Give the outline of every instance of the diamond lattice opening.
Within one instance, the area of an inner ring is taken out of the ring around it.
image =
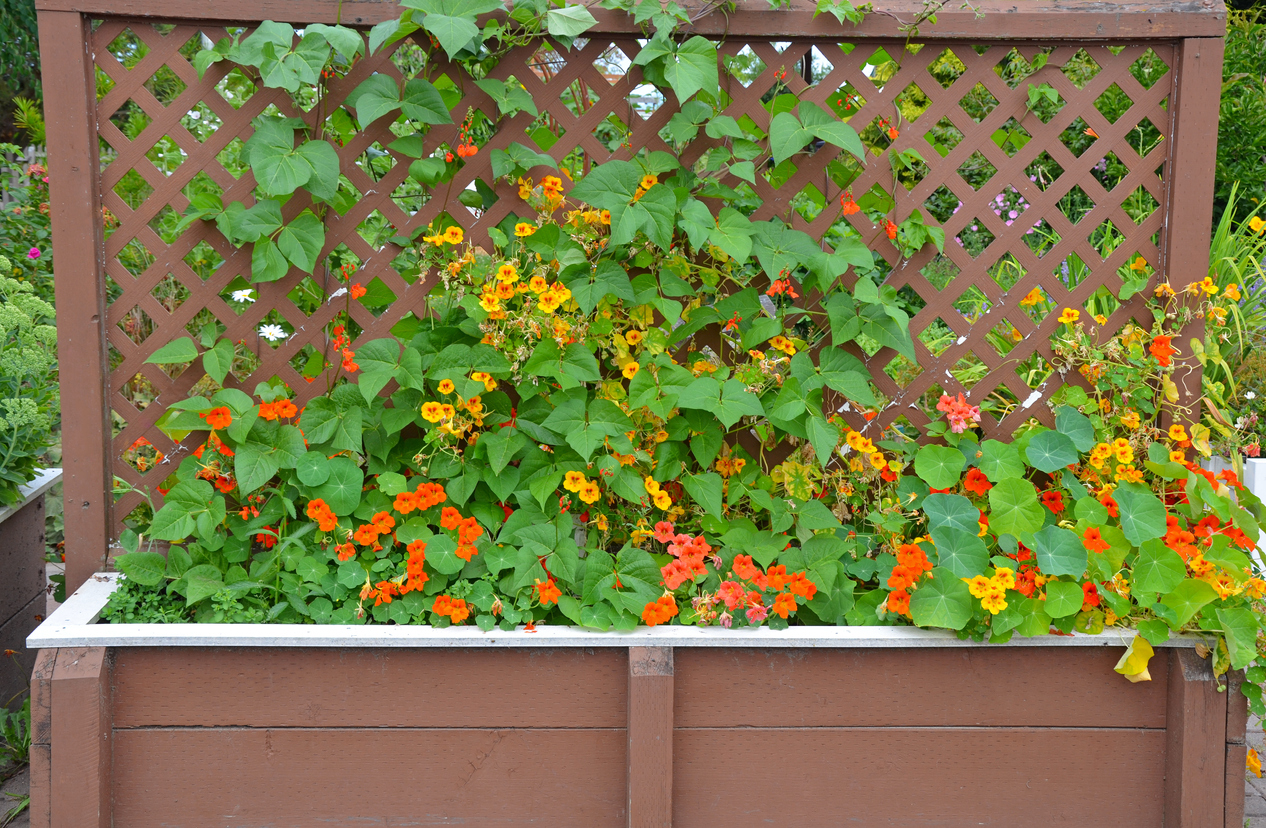
[[[1030,229],[1026,231],[1025,242],[1029,249],[1041,259],[1062,241],[1062,236],[1045,220],[1039,218]]]
[[[179,167],[188,156],[175,140],[168,136],[162,136],[146,154],[146,158],[164,175],[169,176]]]
[[[133,239],[122,248],[116,259],[132,276],[139,276],[154,263],[155,257],[139,240]]]
[[[947,117],[943,117],[924,135],[925,139],[941,157],[947,156],[964,138],[963,134]]]
[[[169,66],[165,65],[160,66],[142,85],[165,107],[181,95],[187,89],[187,85]]]
[[[222,120],[204,103],[200,101],[181,118],[181,125],[193,135],[200,143],[205,141],[214,134],[223,124]]]
[[[258,291],[241,276],[235,276],[218,295],[236,315],[240,315],[248,310],[258,299]]]
[[[149,48],[142,39],[137,36],[130,28],[126,28],[107,45],[107,51],[121,64],[129,70],[133,67],[150,52]]]
[[[262,345],[267,345],[275,349],[281,347],[294,333],[293,327],[289,323],[275,308],[267,312],[256,329],[257,341]]]
[[[1136,225],[1140,225],[1159,209],[1159,202],[1145,187],[1139,186],[1123,201],[1123,208],[1127,214]]]
[[[1019,220],[1031,205],[1018,190],[1009,185],[995,196],[990,206],[994,213],[1008,226]]]
[[[845,83],[829,96],[828,105],[838,117],[847,122],[861,110],[867,103],[865,97],[861,95],[857,88],[850,83]]]
[[[169,273],[150,291],[150,295],[169,313],[173,313],[190,295],[188,288],[173,275]]]
[[[601,99],[599,95],[590,85],[577,79],[565,88],[559,96],[560,102],[573,114],[578,116],[586,112]]]
[[[986,334],[986,338],[991,347],[1003,357],[1012,350],[1018,342],[1023,341],[1023,335],[1017,327],[1005,318],[998,323]]]
[[[148,378],[138,372],[122,386],[119,393],[126,400],[138,411],[142,411],[150,405],[157,397],[158,393]]]
[[[1111,123],[1115,123],[1129,108],[1133,103],[1119,85],[1114,82],[1095,100],[1094,104],[1096,109]]]
[[[1084,89],[1089,82],[1101,71],[1101,67],[1091,56],[1085,48],[1081,48],[1059,69],[1077,89]]]
[[[1075,185],[1057,202],[1057,208],[1072,224],[1077,224],[1089,213],[1095,208],[1095,204],[1092,200],[1079,185]]]
[[[945,320],[938,316],[918,335],[918,339],[934,357],[938,357],[956,343],[958,336]]]
[[[977,218],[973,218],[970,223],[961,230],[955,237],[955,241],[974,259],[980,256],[997,237]]]
[[[320,375],[327,365],[322,353],[310,343],[302,346],[288,361],[289,365],[305,380],[310,382]]]
[[[227,143],[223,149],[216,156],[216,160],[224,170],[235,178],[239,178],[249,170],[249,165],[245,163],[243,152],[245,144],[241,138],[235,137]]]
[[[116,327],[136,345],[140,345],[154,332],[154,321],[138,304],[124,314],[122,318],[116,323]]]
[[[1047,292],[1039,285],[1030,288],[1022,293],[1017,289],[1010,290],[1009,295],[1017,304],[1023,314],[1032,322],[1036,324],[1042,321],[1054,311],[1054,303]]]
[[[381,316],[397,298],[396,294],[378,277],[374,277],[366,286],[366,294],[359,299],[360,303],[376,317]]]
[[[966,71],[966,67],[950,49],[946,48],[929,64],[928,69],[929,73],[943,89],[947,89]]]
[[[1031,133],[1021,125],[1013,116],[1005,122],[1002,128],[995,133],[993,137],[994,142],[1010,157],[1014,157],[1028,142],[1032,137]]]
[[[982,83],[978,82],[964,97],[959,100],[959,105],[968,116],[978,123],[980,122],[999,105],[999,101],[993,95]]]
[[[594,67],[606,83],[612,86],[623,80],[628,73],[631,63],[622,50],[612,43],[608,45],[594,62]]]
[[[1016,371],[1017,376],[1032,390],[1039,390],[1046,384],[1054,372],[1053,367],[1045,360],[1041,354],[1035,353],[1021,362]]]
[[[969,391],[988,374],[988,367],[974,354],[969,353],[958,360],[948,369],[949,373],[964,390]]]
[[[299,311],[306,316],[310,316],[322,307],[326,294],[320,285],[310,276],[305,276],[298,284],[287,293],[287,297]]]
[[[808,184],[793,196],[790,203],[793,209],[807,221],[814,221],[825,207],[826,201],[824,194],[813,184]]]
[[[1079,116],[1061,133],[1059,139],[1074,156],[1080,157],[1099,138],[1089,127],[1085,121]]]
[[[1024,267],[1015,256],[1008,252],[1003,255],[997,262],[988,269],[988,273],[995,283],[999,285],[1005,292],[1010,292],[1017,283],[1023,280],[1027,273]]]
[[[950,257],[944,254],[938,254],[926,265],[919,271],[929,284],[938,292],[944,291],[948,286],[958,275],[961,269]]]
[[[240,109],[257,91],[256,85],[242,72],[240,68],[234,67],[215,86],[216,92],[231,106],[235,109]]]
[[[1129,170],[1114,152],[1110,151],[1092,167],[1092,174],[1105,190],[1111,191],[1129,174]]]
[[[643,83],[633,88],[626,100],[634,112],[644,120],[648,120],[663,106],[666,101],[665,93],[653,84]]]
[[[922,367],[901,354],[895,354],[883,369],[884,373],[898,386],[903,389],[909,386],[923,371]]]
[[[1053,276],[1068,289],[1072,289],[1093,275],[1090,267],[1078,254],[1074,253],[1064,258],[1052,271]]]
[[[1169,69],[1168,65],[1149,47],[1130,67],[1130,72],[1137,81],[1146,89],[1150,89],[1165,76]]]
[[[997,173],[997,169],[980,151],[976,151],[957,169],[958,173],[969,186],[978,191],[987,184],[990,179]]]
[[[135,140],[154,120],[133,100],[129,98],[108,118],[124,135],[129,140]]]
[[[390,172],[395,165],[395,158],[386,148],[376,141],[367,146],[361,155],[357,157],[356,164],[372,181],[377,182]]]
[[[1014,48],[1007,52],[994,68],[995,73],[1013,90],[1039,70],[1033,64],[1039,54],[1049,56],[1053,47],[1044,47],[1035,53],[1032,60],[1027,59],[1019,50]]]
[[[731,56],[726,56],[723,60],[727,72],[732,76],[745,88],[751,86],[767,68],[765,63],[749,45],[744,45],[737,53]]]
[[[824,79],[834,68],[834,63],[828,59],[818,46],[814,45],[810,49],[804,60],[804,71],[803,75],[807,83],[811,85],[816,84]]]
[[[942,184],[924,201],[923,206],[939,223],[943,224],[947,221],[962,208],[962,201],[946,186]]]
[[[206,241],[199,241],[182,259],[202,281],[206,281],[224,261],[218,252]]]
[[[1099,254],[1100,258],[1106,260],[1115,250],[1118,245],[1124,240],[1124,236],[1110,219],[1106,219],[1092,231],[1088,238],[1091,244]]]
[[[630,140],[630,133],[629,126],[613,112],[604,118],[592,131],[593,136],[611,153],[616,152],[625,142]]]
[[[885,85],[898,71],[898,65],[886,49],[880,48],[874,51],[861,66],[862,73],[873,83],[877,90],[882,91]]]
[[[1154,150],[1164,139],[1164,135],[1154,124],[1150,118],[1144,117],[1126,137],[1127,143],[1140,157],[1144,157]]]
[[[1063,174],[1064,170],[1047,151],[1043,150],[1028,166],[1025,171],[1030,181],[1036,184],[1040,189],[1045,190],[1057,179]]]
[[[139,437],[119,455],[119,459],[139,474],[143,475],[153,470],[165,461],[165,456],[144,437]]]
[[[914,123],[931,105],[931,101],[919,86],[912,82],[900,92],[895,101],[905,123]]]
[[[973,324],[992,308],[992,303],[979,287],[973,285],[963,292],[955,302],[954,307],[969,324]]]

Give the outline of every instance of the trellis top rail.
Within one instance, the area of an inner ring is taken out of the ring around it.
[[[1114,3],[1091,0],[1055,0],[1051,2],[981,2],[962,9],[957,1],[938,14],[933,39],[997,40],[1014,38],[1031,41],[1076,40],[1162,40],[1189,37],[1218,37],[1225,33],[1226,9],[1221,0],[1184,0]],[[221,0],[215,3],[190,3],[186,0],[36,0],[39,10],[77,12],[88,15],[198,20],[212,22],[246,22],[270,19],[297,22],[370,26],[399,15],[397,0]],[[814,15],[814,0],[792,0],[786,9],[770,10],[767,0],[739,0],[733,13],[710,12],[718,4],[701,0],[681,2],[695,19],[691,32],[704,35],[759,36],[774,33],[781,37],[905,38],[900,27],[923,9],[920,0],[881,0],[860,26],[839,23],[829,14]],[[589,34],[628,32],[632,29],[628,14],[592,7],[597,24]]]

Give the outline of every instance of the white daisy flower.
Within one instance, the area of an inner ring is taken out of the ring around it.
[[[287,339],[288,333],[279,325],[273,324],[265,324],[259,328],[259,335],[271,342]]]
[[[1251,400],[1256,398],[1256,393],[1252,391],[1245,392],[1245,398]]]
[[[255,300],[250,289],[234,290],[231,295],[233,301],[241,303],[253,303]]]

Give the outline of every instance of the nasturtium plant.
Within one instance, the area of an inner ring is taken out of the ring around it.
[[[311,623],[473,624],[485,630],[549,622],[623,631],[644,624],[747,626],[908,624],[945,629],[978,641],[1134,627],[1140,635],[1120,670],[1134,681],[1145,675],[1147,649],[1180,632],[1206,635],[1219,674],[1253,665],[1266,589],[1251,560],[1263,507],[1231,471],[1214,475],[1191,461],[1210,444],[1200,424],[1172,425],[1173,291],[1156,293],[1154,328],[1130,328],[1105,348],[1067,311],[1056,355],[1087,382],[1062,389],[1008,440],[980,439],[981,409],[962,394],[940,398],[945,418],[924,430],[871,428],[874,410],[886,404],[861,356],[860,340],[915,357],[904,301],[876,270],[874,253],[852,237],[829,247],[780,219],[753,220],[721,173],[746,181],[807,151],[836,151],[853,163],[874,163],[847,122],[807,101],[771,100],[767,130],[724,114],[717,42],[684,31],[689,17],[677,6],[609,0],[599,5],[631,13],[648,35],[633,64],[681,104],[665,130],[679,144],[703,134],[722,142],[705,162],[640,149],[574,176],[553,158],[516,141],[486,149],[502,120],[538,110],[521,85],[485,76],[501,54],[547,36],[563,50],[595,23],[585,8],[529,2],[406,0],[402,15],[364,34],[345,27],[269,24],[200,53],[199,70],[225,60],[300,101],[313,102],[358,59],[423,30],[431,51],[400,79],[372,74],[318,126],[265,112],[244,147],[256,183],[252,200],[195,200],[185,220],[213,222],[234,245],[252,245],[252,282],[272,281],[317,267],[330,209],[345,211],[349,196],[335,149],[372,124],[388,123],[420,186],[445,187],[469,157],[488,151],[494,174],[518,190],[514,211],[477,246],[451,214],[394,241],[410,276],[434,283],[415,325],[392,336],[354,338],[351,303],[371,298],[350,264],[338,271],[343,285],[322,301],[345,303],[304,377],[324,384],[306,402],[280,382],[219,390],[171,404],[159,425],[175,439],[207,434],[164,484],[152,521],[123,533],[125,589],[106,617],[171,620],[173,602],[194,620]],[[213,380],[226,382],[237,344],[206,336],[177,339],[153,353],[151,363],[201,363]],[[945,241],[917,210],[899,225],[879,211],[872,216],[901,256]],[[431,56],[446,58],[495,103],[495,112],[456,112],[451,78],[437,78]],[[426,136],[436,125],[458,126],[457,145],[427,154]],[[484,184],[457,197],[477,210],[499,196]],[[857,23],[862,9],[825,0],[817,10]],[[895,172],[922,162],[915,150],[889,160]],[[864,208],[848,192],[840,203],[844,216]]]

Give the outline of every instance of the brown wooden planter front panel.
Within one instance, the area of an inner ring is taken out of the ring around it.
[[[1243,697],[1217,691],[1204,663],[1187,650],[1160,650],[1151,663],[1152,683],[1129,684],[1111,671],[1119,652],[1097,647],[858,649],[651,648],[479,649],[170,648],[46,649],[36,672],[33,826],[138,828],[224,826],[496,825],[701,827],[786,825],[1235,826],[1242,824]]]

